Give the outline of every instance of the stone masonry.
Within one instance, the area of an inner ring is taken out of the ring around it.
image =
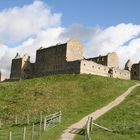
[[[72,39],[67,42],[62,44],[57,44],[48,48],[42,48],[44,47],[39,48],[36,52],[36,58],[35,63],[31,63],[30,61],[30,57],[26,54],[22,57],[17,54],[15,58],[12,61],[10,79],[24,79],[34,77],[43,76],[53,74],[69,74],[73,73],[78,74],[91,74],[117,78],[124,79],[135,79],[133,75],[129,72],[131,72],[131,65],[129,61],[126,63],[125,68],[124,70],[118,68],[118,60],[119,60],[117,55],[115,52],[111,53],[106,54],[108,55],[90,58],[84,58],[83,53],[83,46],[78,39]]]

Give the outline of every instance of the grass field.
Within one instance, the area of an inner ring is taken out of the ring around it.
[[[16,82],[6,83],[0,83],[0,118],[6,121],[15,119],[14,118],[17,113],[19,118],[27,114],[31,115],[35,113],[36,114],[42,111],[48,114],[61,110],[62,112],[62,124],[54,128],[49,130],[48,132],[43,134],[40,138],[40,140],[44,140],[47,138],[50,140],[57,140],[63,130],[71,124],[79,120],[86,115],[105,105],[111,101],[124,92],[127,88],[137,82],[134,81],[122,80],[90,75],[77,75],[73,74],[69,75],[54,75],[46,77],[38,78]]]
[[[104,115],[98,119],[97,119],[96,123],[111,129],[114,130],[114,133],[108,132],[100,129],[96,127],[94,127],[91,137],[92,139],[90,140],[140,140],[140,87],[137,87],[132,93],[130,96],[128,96],[126,100],[117,107],[112,110]],[[84,136],[79,136],[79,135],[74,139],[79,140],[84,140]]]

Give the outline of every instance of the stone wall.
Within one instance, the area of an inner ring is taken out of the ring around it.
[[[91,60],[99,64],[101,64],[107,66],[111,68],[114,67],[118,67],[118,57],[116,53],[114,52],[110,53],[106,54],[108,55],[102,56],[100,55],[99,57],[95,57],[86,59],[87,60]]]
[[[94,63],[96,62],[86,60],[82,60],[81,62],[80,73],[83,74],[91,74],[103,76],[109,77],[110,76],[108,72],[109,72],[109,68],[106,66],[100,64]]]
[[[114,78],[125,79],[130,79],[130,71],[126,70],[123,70],[118,68],[114,68],[112,69],[113,71],[113,76]]]
[[[119,59],[117,54],[114,52],[110,53],[108,53],[107,57],[108,55],[107,62],[107,66],[109,67],[113,67],[117,68],[118,67],[118,63]]]
[[[89,58],[85,60],[93,61],[99,64],[101,64],[107,66],[107,59],[108,61],[107,57],[108,59],[107,54],[106,56],[102,56],[90,58]]]
[[[20,78],[24,79],[32,77],[43,76],[53,74],[63,74],[72,73],[91,74],[109,77],[113,77],[123,79],[130,79],[130,72],[126,70],[121,70],[118,68],[118,57],[116,53],[109,53],[105,56],[101,56],[92,58],[86,59],[83,58],[83,46],[79,41],[75,39],[72,39],[67,42],[63,44],[57,44],[48,48],[41,48],[37,50],[36,55],[36,59],[35,63],[30,63],[30,58],[27,54],[22,57],[20,57],[18,53],[15,58],[15,59],[12,60],[11,74],[10,78],[13,79],[20,79]]]
[[[21,76],[21,72],[22,62],[22,58],[16,58],[18,59],[13,59],[12,62],[11,71],[10,78],[19,79]]]
[[[30,57],[26,54],[22,57],[17,57],[12,60],[11,71],[10,78],[12,79],[29,78],[32,76],[32,66],[30,62]]]
[[[41,76],[51,74],[68,73],[73,73],[75,70],[76,74],[78,70],[79,71],[80,68],[78,67],[77,69],[76,63],[79,67],[78,60],[79,60],[83,58],[83,47],[79,41],[75,39],[71,39],[66,43],[62,44],[58,44],[54,46],[47,48],[37,50],[36,57],[36,61],[34,65],[34,72],[33,72],[35,76]],[[75,61],[77,62],[74,62]]]
[[[82,60],[81,62],[80,73],[83,74],[91,74],[103,76],[110,77],[118,78],[123,79],[130,79],[130,72],[126,70],[122,70],[117,68],[110,68],[106,66],[100,64],[94,63],[96,62],[86,60]]]
[[[66,61],[75,61],[83,59],[83,45],[79,42],[81,41],[74,39],[72,39],[67,42],[66,57]]]
[[[62,45],[58,45],[51,47],[43,49],[37,50],[36,57],[36,61],[34,65],[34,75],[36,76],[40,76],[56,73],[56,71],[59,72],[64,70],[65,68],[66,63],[67,65],[66,58],[66,44],[60,44]]]
[[[140,62],[137,64],[133,64],[131,70],[131,79],[134,80],[140,80]]]

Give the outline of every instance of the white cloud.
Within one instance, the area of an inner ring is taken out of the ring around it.
[[[122,23],[115,26],[113,26],[103,29],[100,27],[99,26],[95,27],[86,27],[82,25],[78,24],[74,24],[71,26],[65,29],[61,35],[61,38],[68,37],[68,38],[73,37],[75,37],[79,39],[83,42],[85,43],[85,56],[88,57],[98,56],[99,54],[104,55],[105,55],[109,52],[113,52],[114,51],[118,53],[120,62],[119,62],[121,67],[123,67],[125,62],[130,58],[132,61],[136,63],[137,62],[140,60],[140,54],[139,56],[140,48],[140,25],[135,25],[131,23],[127,24]],[[86,39],[86,43],[85,41]]]
[[[140,36],[139,38],[140,32],[140,25],[135,25],[130,23],[128,24],[120,24],[116,26],[109,27],[105,29],[101,29],[96,32],[96,34],[94,34],[92,38],[87,44],[86,51],[86,55],[88,56],[99,55],[99,54],[103,55],[108,53],[109,52],[113,52],[113,51],[117,52],[120,58],[120,66],[124,65],[124,64],[129,58],[133,60],[133,62],[138,62],[136,61],[140,60],[139,51],[137,50],[140,50]]]
[[[15,42],[22,39],[35,34],[42,29],[45,30],[51,27],[56,27],[60,25],[61,19],[61,14],[59,13],[52,13],[50,8],[44,3],[41,1],[35,1],[34,3],[30,5],[26,5],[22,7],[13,7],[15,8],[6,9],[0,12],[0,37],[1,35],[0,42],[3,43]]]
[[[97,32],[99,32],[97,31],[101,29],[97,26],[98,27],[86,27],[80,24],[73,24],[67,28],[65,28],[63,32],[62,32],[60,36],[62,39],[65,38],[69,39],[70,38],[76,38],[85,42],[91,40],[92,38],[96,33]]]
[[[3,74],[7,76],[7,74],[8,76],[10,71],[11,61],[15,56],[17,52],[21,53],[21,55],[28,52],[29,56],[30,54],[33,62],[34,60],[35,54],[37,49],[42,45],[46,47],[46,46],[51,45],[60,41],[59,39],[59,35],[62,31],[63,29],[64,28],[60,27],[61,19],[61,13],[53,13],[51,12],[51,8],[47,6],[44,2],[40,1],[34,1],[32,4],[23,6],[24,7],[14,7],[9,9],[5,9],[2,11],[0,11],[0,68]],[[11,43],[15,47],[11,48]]]

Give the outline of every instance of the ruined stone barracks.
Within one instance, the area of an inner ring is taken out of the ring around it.
[[[138,70],[137,65],[132,66],[132,65],[129,59],[127,63],[126,62],[125,68],[124,70],[118,68],[118,57],[116,53],[115,52],[111,53],[109,53],[105,56],[102,56],[90,58],[84,58],[83,53],[83,46],[79,41],[75,39],[72,39],[67,42],[63,44],[57,44],[48,48],[39,48],[36,52],[36,58],[35,63],[31,63],[30,61],[30,57],[26,53],[22,58],[18,53],[16,56],[12,61],[10,79],[23,79],[35,77],[44,76],[52,74],[90,74],[116,78],[125,79],[137,79],[135,67]],[[132,77],[131,74],[131,67],[133,68],[132,73]]]

